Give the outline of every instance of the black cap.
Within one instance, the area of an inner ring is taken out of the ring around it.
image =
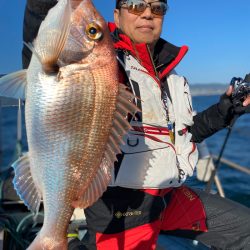
[[[244,79],[244,82],[249,83],[250,83],[250,73],[246,75]]]
[[[120,1],[121,0],[116,0],[116,9],[120,7],[118,5]]]

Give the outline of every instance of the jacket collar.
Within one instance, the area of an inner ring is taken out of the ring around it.
[[[160,38],[155,47],[153,58],[153,63],[151,58],[150,53],[146,45],[147,44],[135,44],[124,34],[116,27],[114,23],[108,23],[109,28],[114,42],[115,49],[126,50],[139,60],[143,67],[147,69],[150,74],[154,75],[156,74],[155,70],[156,68],[158,76],[161,80],[170,73],[179,63],[188,51],[188,47],[186,46],[178,47]]]

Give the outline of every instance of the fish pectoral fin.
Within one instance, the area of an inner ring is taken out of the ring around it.
[[[41,197],[42,197],[41,193],[35,185],[35,184],[31,175],[29,158],[27,153],[21,157],[16,161],[12,164],[12,166],[14,170],[15,175],[13,179],[13,181],[14,187],[20,199],[24,201],[24,203],[28,208],[30,210],[36,214],[38,213],[41,201]]]
[[[13,73],[11,73],[0,78],[0,96],[2,96],[12,98],[25,100],[25,93],[27,82],[26,78],[27,76],[27,70],[21,70]]]
[[[78,200],[73,201],[72,206],[75,208],[85,208],[93,204],[103,193],[106,190],[111,178],[110,168],[104,160],[103,160],[95,176],[91,182],[90,183],[88,187],[80,192],[80,195]]]
[[[58,63],[58,59],[66,43],[68,35],[70,30],[71,20],[71,5],[69,0],[62,0],[57,3],[57,5],[61,5],[59,11],[58,8],[52,8],[45,19],[42,23],[39,30],[37,37],[34,42],[34,47],[28,43],[28,46],[41,63],[45,73],[53,73],[58,72],[59,68]]]

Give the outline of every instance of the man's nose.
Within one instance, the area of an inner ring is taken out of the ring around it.
[[[147,6],[143,13],[142,12],[141,17],[148,18],[152,18],[153,16],[153,12],[152,14],[151,7],[149,6]]]

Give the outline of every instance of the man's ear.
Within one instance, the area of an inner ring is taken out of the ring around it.
[[[120,29],[119,20],[119,16],[120,14],[119,9],[115,9],[114,12],[114,21],[118,29],[119,27]]]

